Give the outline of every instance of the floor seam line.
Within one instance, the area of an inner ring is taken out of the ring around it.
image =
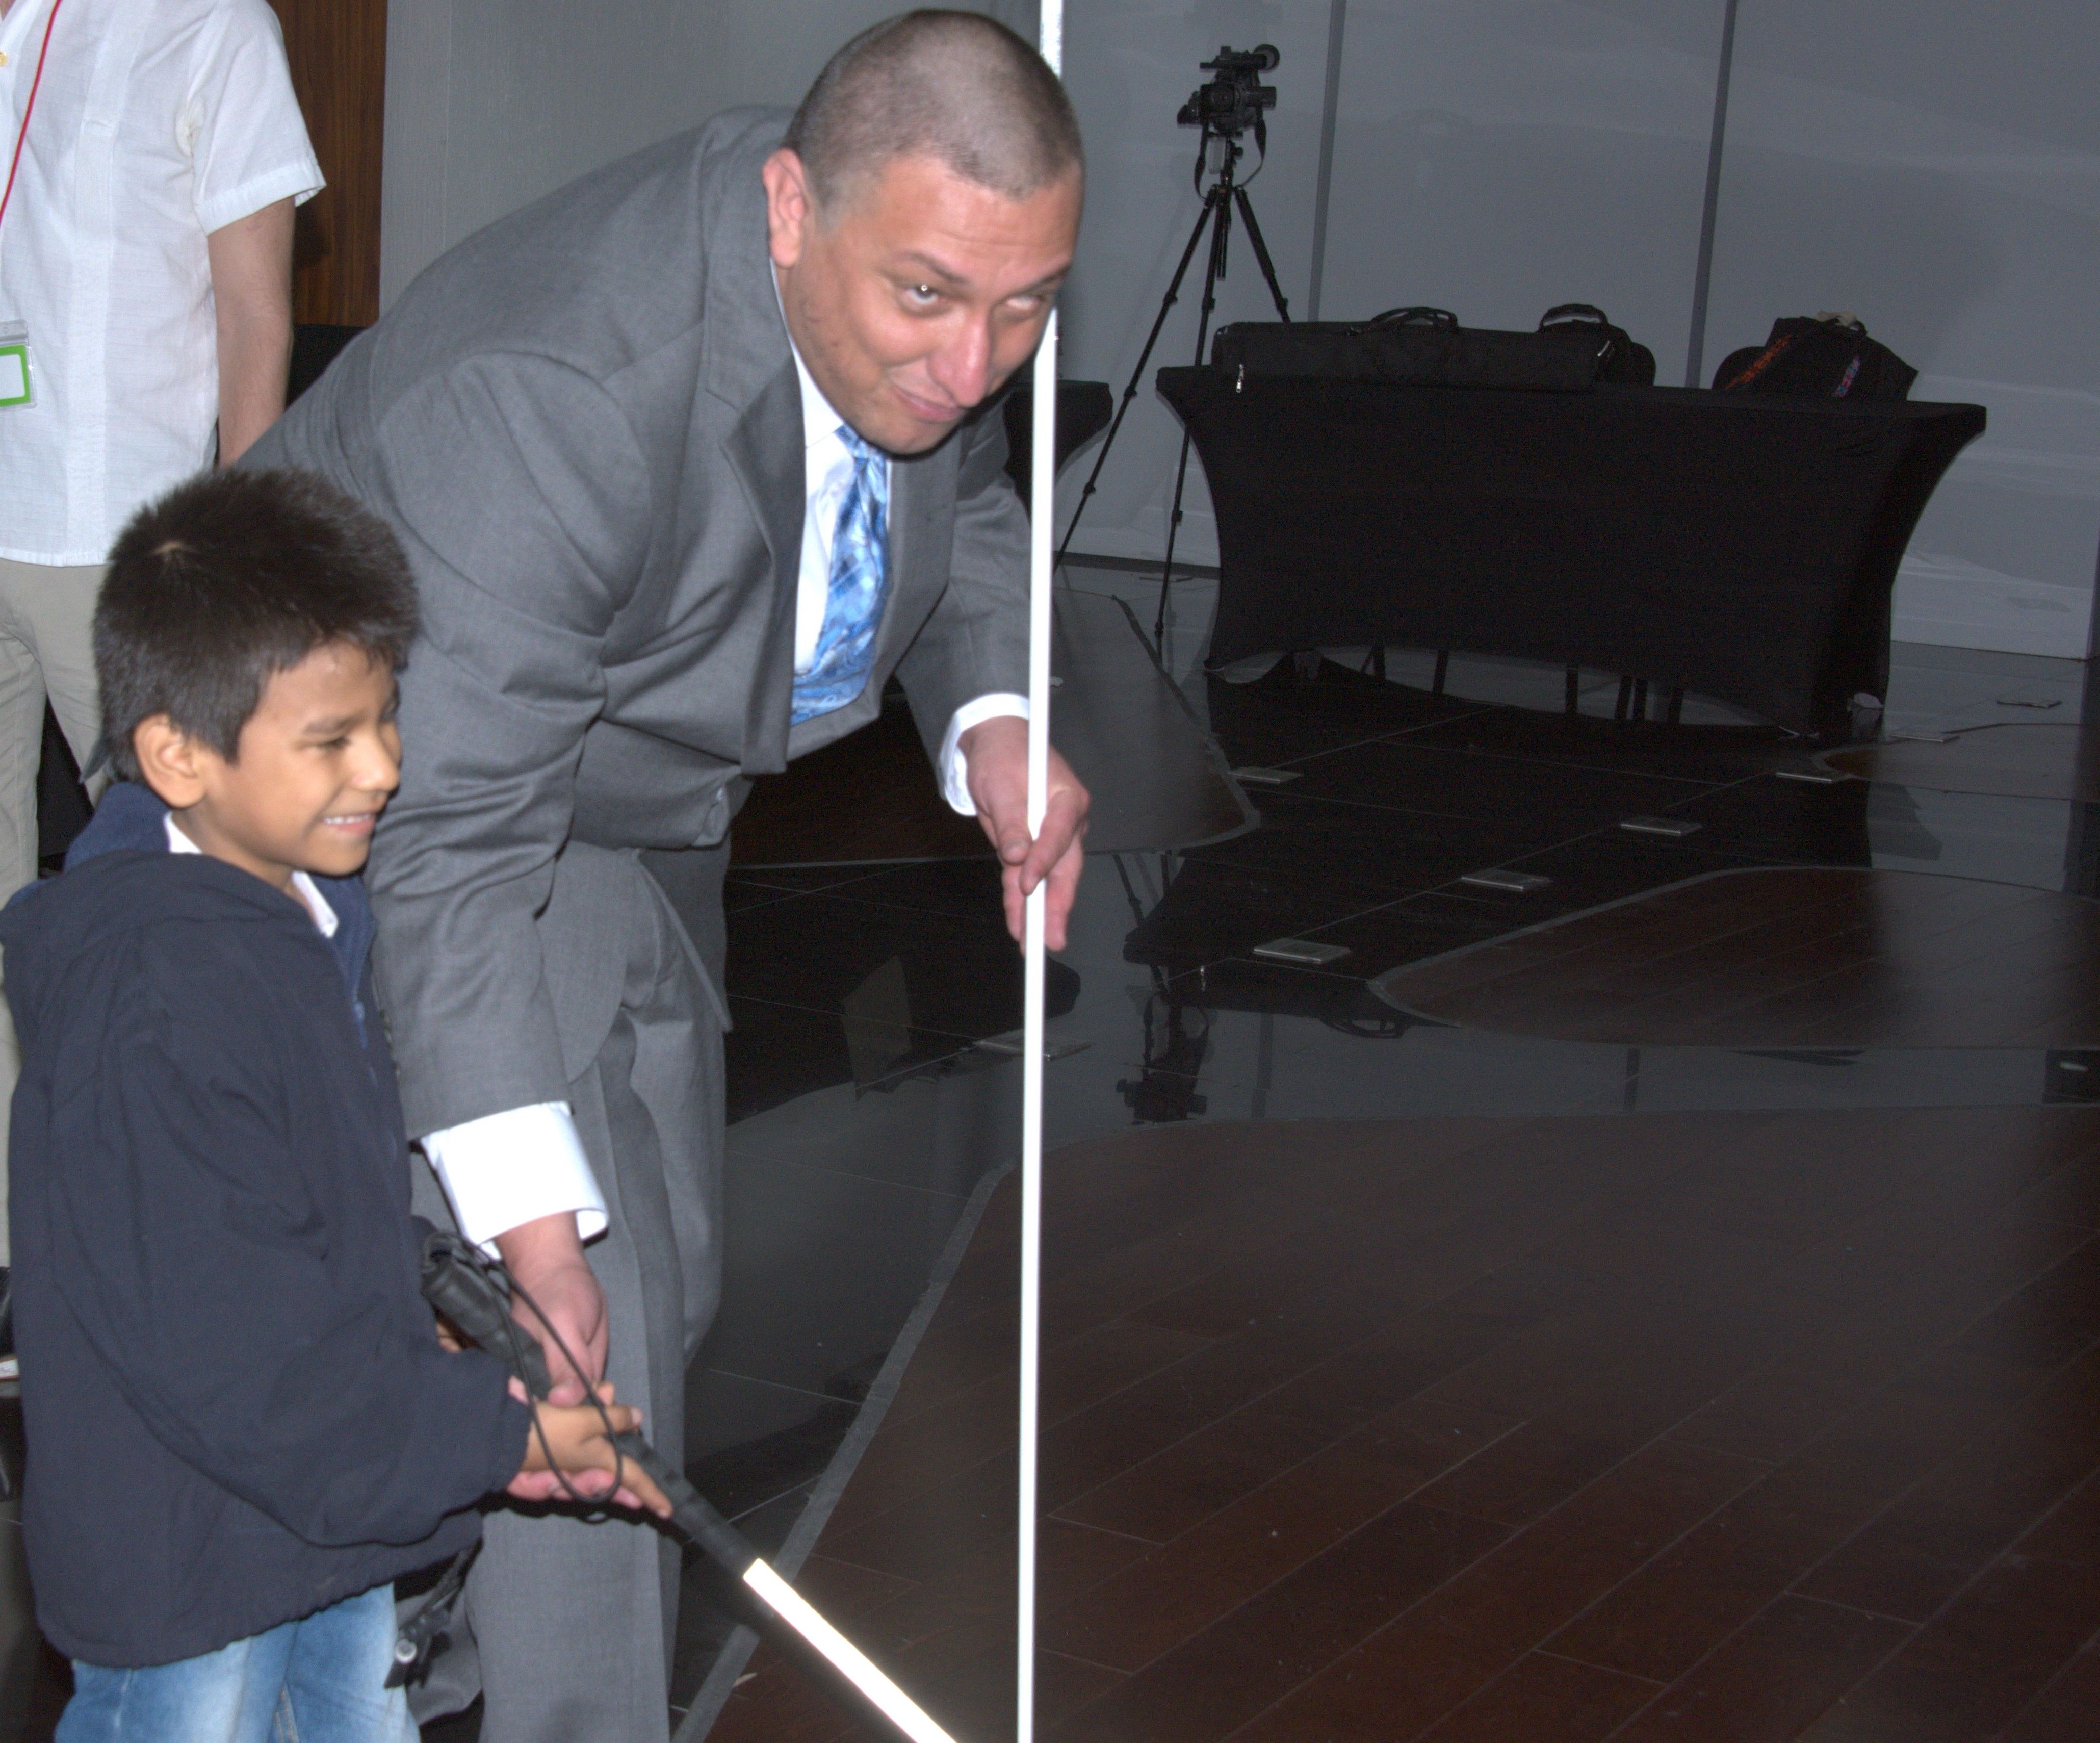
[[[1542,1644],[1529,1649],[1529,1654],[1551,1658],[1650,1686],[1659,1692],[1670,1685],[1656,1679],[1600,1663],[1575,1655],[1554,1651]]]

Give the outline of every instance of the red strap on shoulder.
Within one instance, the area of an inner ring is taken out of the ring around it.
[[[48,52],[52,29],[64,0],[53,0],[42,40],[36,70],[25,104],[4,188],[0,188],[0,220],[3,220],[8,205]]]

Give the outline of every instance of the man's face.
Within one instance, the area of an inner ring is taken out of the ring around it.
[[[269,678],[255,712],[241,729],[236,759],[229,763],[204,746],[194,747],[195,798],[179,810],[178,823],[203,849],[283,889],[294,870],[340,877],[356,872],[365,863],[377,819],[399,783],[401,752],[392,670],[351,645],[331,642]],[[163,792],[173,802],[190,794]]]
[[[791,334],[811,375],[832,404],[862,437],[889,452],[905,456],[932,449],[1035,351],[1073,255],[1083,201],[1079,172],[1018,201],[967,181],[930,156],[902,156],[835,192],[832,208],[818,210],[797,155],[783,148],[765,164],[770,249]]]

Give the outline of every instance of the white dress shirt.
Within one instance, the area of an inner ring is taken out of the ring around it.
[[[426,1135],[421,1145],[443,1185],[462,1234],[488,1248],[499,1233],[541,1217],[574,1211],[580,1237],[590,1239],[607,1227],[604,1202],[566,1102],[551,1102],[508,1110]],[[854,461],[840,434],[845,424],[816,385],[791,337],[789,342],[801,387],[805,448],[805,514],[800,554],[794,654],[796,672],[806,672],[814,658],[827,606],[831,559],[839,511],[852,479]],[[959,739],[969,728],[987,719],[1029,715],[1028,698],[1016,693],[990,693],[958,708],[947,726],[935,768],[944,798],[960,815],[976,815]]]
[[[0,323],[26,325],[34,404],[0,410],[0,557],[57,565],[98,565],[132,511],[212,460],[218,392],[216,324],[206,236],[287,197],[303,201],[324,185],[292,88],[279,22],[267,0],[65,0],[54,21],[51,0],[14,0],[0,27],[0,179],[14,152],[49,21],[50,47],[0,234]]]

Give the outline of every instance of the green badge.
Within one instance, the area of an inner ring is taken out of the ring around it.
[[[33,386],[26,329],[20,322],[0,323],[0,410],[29,406],[34,404]]]

